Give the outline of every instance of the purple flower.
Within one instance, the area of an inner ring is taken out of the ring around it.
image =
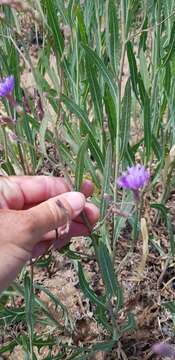
[[[14,89],[15,79],[14,81],[14,76],[12,75],[9,76],[0,80],[0,97],[5,97],[12,93]]]
[[[152,346],[152,351],[158,355],[164,357],[168,357],[172,359],[173,360],[175,359],[175,346],[171,344],[161,343],[157,343]]]
[[[130,167],[120,176],[117,182],[120,187],[121,185],[121,187],[135,191],[136,191],[142,188],[148,183],[150,176],[149,172],[143,165],[137,164],[137,165]]]

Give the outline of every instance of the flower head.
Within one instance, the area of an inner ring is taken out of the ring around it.
[[[171,344],[161,343],[157,343],[152,346],[152,351],[155,353],[160,356],[172,358],[170,359],[174,360],[175,358],[175,346]]]
[[[7,77],[0,80],[0,97],[4,97],[9,95],[10,93],[11,95],[14,89],[14,86],[15,82],[14,77],[15,76],[11,75]]]
[[[124,188],[136,191],[142,188],[148,183],[150,176],[149,172],[143,165],[137,164],[137,165],[130,167],[120,176],[117,183],[118,183],[118,185]]]

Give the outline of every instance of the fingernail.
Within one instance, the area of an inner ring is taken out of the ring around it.
[[[78,192],[70,192],[66,194],[64,194],[67,198],[66,200],[69,202],[73,212],[73,217],[74,217],[78,216],[83,209],[85,205],[85,197],[82,193]]]

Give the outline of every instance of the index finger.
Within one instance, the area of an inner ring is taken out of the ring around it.
[[[27,206],[34,205],[47,200],[52,197],[56,196],[69,191],[69,187],[68,186],[63,178],[58,178],[50,176],[44,176],[40,175],[42,176],[12,176],[9,178],[13,183],[18,185],[22,193],[23,197],[23,206]]]
[[[69,187],[65,180],[61,177],[57,178],[58,177],[40,175],[38,176],[13,176],[7,177],[11,182],[19,186],[22,194],[23,200],[23,205],[20,200],[20,206],[18,206],[18,202],[19,198],[15,199],[13,194],[13,201],[11,197],[9,207],[12,208],[18,209],[27,208],[33,206],[47,200],[52,197],[54,197],[63,193],[70,191]],[[89,180],[85,180],[82,185],[81,190],[86,197],[90,196],[93,192],[94,188],[93,183]]]

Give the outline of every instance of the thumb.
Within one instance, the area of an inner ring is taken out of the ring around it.
[[[39,241],[43,235],[50,231],[60,227],[67,224],[68,221],[73,219],[77,217],[81,213],[84,208],[85,204],[85,198],[83,194],[79,192],[68,192],[52,198],[34,207],[27,210],[30,215],[30,230],[31,240],[34,245]]]

